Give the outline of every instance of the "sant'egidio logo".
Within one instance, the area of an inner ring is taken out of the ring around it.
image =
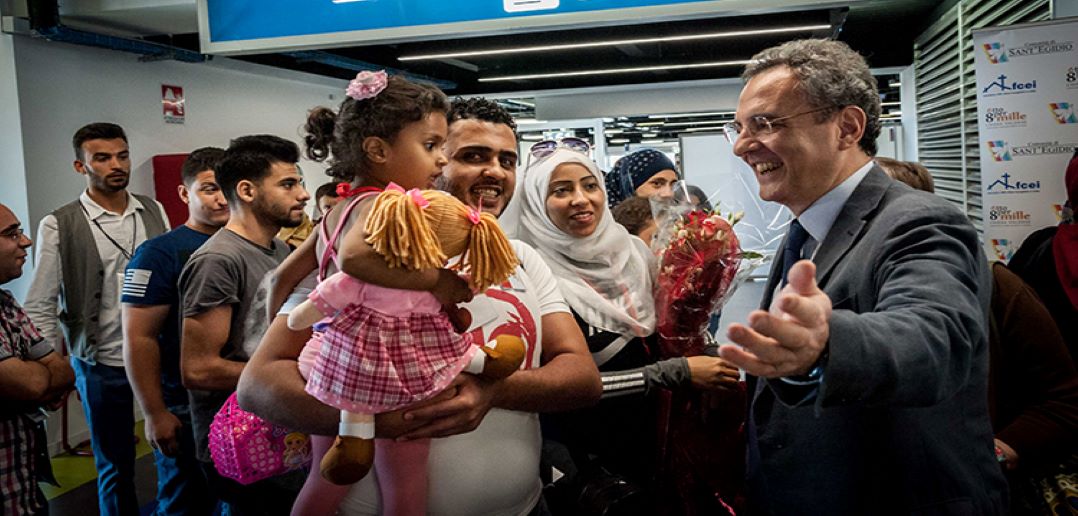
[[[1006,47],[1002,42],[989,42],[981,45],[990,63],[995,64],[1006,63],[1014,59],[1019,59],[1027,57],[1065,52],[1070,52],[1074,50],[1074,41],[1068,41],[1046,40],[1048,41],[1027,42],[1019,46]]]
[[[1008,143],[1002,140],[994,140],[985,142],[993,160],[997,162],[1011,161],[1012,157],[1010,153],[1010,147]]]
[[[982,44],[982,47],[990,63],[994,64],[998,64],[1002,62],[1007,62],[1007,57],[1006,50],[1001,42],[990,42]]]
[[[993,161],[1004,162],[1026,157],[1046,155],[1064,154],[1068,155],[1072,153],[1078,145],[1071,143],[1061,143],[1057,141],[1045,142],[1030,142],[1016,146],[1004,140],[991,140],[985,142]]]

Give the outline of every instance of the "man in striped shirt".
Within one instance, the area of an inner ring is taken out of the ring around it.
[[[10,292],[0,289],[0,512],[0,514],[17,516],[48,513],[45,498],[37,483],[39,457],[47,462],[43,407],[56,408],[74,384],[74,374],[70,366],[42,337]],[[22,230],[20,223],[12,211],[0,203],[0,285],[21,277],[31,240]]]

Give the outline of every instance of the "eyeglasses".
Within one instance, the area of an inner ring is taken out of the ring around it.
[[[723,129],[725,135],[727,139],[731,144],[736,143],[736,141],[743,131],[747,130],[750,135],[771,135],[784,125],[780,123],[796,117],[828,110],[834,109],[836,106],[827,106],[786,116],[775,118],[770,118],[766,116],[758,115],[749,118],[746,125],[736,121],[724,124]]]
[[[19,226],[2,232],[0,232],[0,237],[16,241],[21,241],[26,235]]]
[[[530,155],[534,158],[538,159],[546,157],[552,154],[559,148],[563,148],[583,154],[588,155],[590,151],[590,146],[587,141],[579,138],[571,137],[567,137],[557,140],[546,140],[535,143],[530,150]]]

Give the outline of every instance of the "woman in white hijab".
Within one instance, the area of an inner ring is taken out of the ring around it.
[[[645,244],[614,221],[607,206],[603,177],[580,140],[568,139],[558,142],[541,142],[534,147],[530,164],[518,180],[516,196],[508,209],[516,212],[515,237],[533,246],[545,259],[586,338],[592,355],[603,376],[604,396],[597,407],[574,412],[543,417],[544,437],[566,446],[580,475],[568,482],[580,484],[595,478],[601,468],[632,481],[640,488],[629,504],[650,503],[651,497],[647,485],[654,472],[656,413],[653,392],[658,387],[736,388],[738,370],[715,357],[678,358],[655,362],[655,311],[652,292],[653,256]]]

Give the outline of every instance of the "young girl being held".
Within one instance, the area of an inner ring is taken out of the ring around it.
[[[317,267],[323,283],[307,302],[294,310],[289,326],[303,327],[325,315],[337,314],[322,340],[313,336],[300,359],[315,357],[307,392],[343,411],[338,439],[315,436],[312,440],[313,455],[322,462],[321,475],[312,471],[293,509],[293,514],[331,514],[351,486],[366,474],[375,456],[384,514],[420,514],[425,512],[427,443],[374,440],[374,412],[388,411],[438,393],[461,369],[479,373],[490,350],[455,332],[441,306],[451,314],[456,304],[469,300],[475,286],[443,266],[445,257],[458,253],[460,243],[484,242],[477,249],[489,247],[487,235],[497,222],[476,216],[473,222],[466,207],[432,210],[429,206],[447,204],[444,193],[418,191],[432,186],[447,161],[441,150],[445,137],[448,100],[438,89],[378,73],[361,72],[349,85],[348,96],[336,114],[324,107],[312,111],[307,122],[307,154],[318,161],[332,156],[328,174],[351,183],[341,196],[354,197],[325,216],[316,246],[304,245],[277,276],[282,283],[291,285]],[[400,339],[400,335],[421,336],[443,349],[436,365],[430,364],[423,338]],[[442,231],[463,217],[468,223],[464,237],[446,238]],[[409,356],[424,373],[403,382],[401,372],[409,368]],[[517,261],[510,251],[494,280],[511,272]],[[368,387],[374,383],[383,389],[374,400]],[[476,250],[464,254],[475,266]],[[407,351],[394,346],[407,339]],[[512,347],[498,344],[500,352]],[[452,215],[436,218],[434,212]],[[493,281],[488,273],[482,282]]]

